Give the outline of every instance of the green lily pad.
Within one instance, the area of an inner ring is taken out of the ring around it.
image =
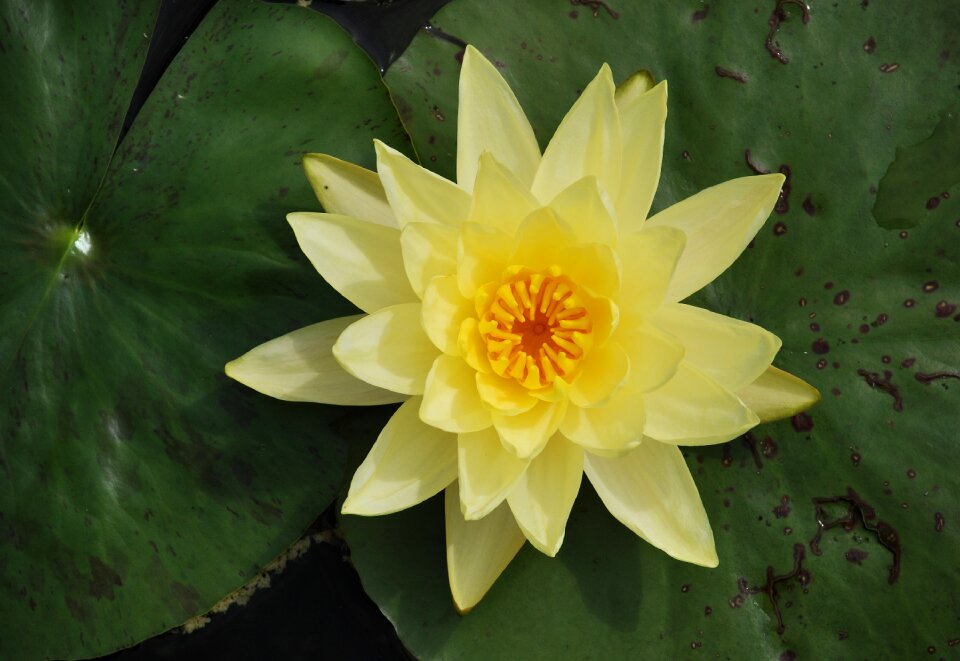
[[[275,402],[225,378],[223,364],[264,340],[317,321],[355,311],[320,279],[301,254],[284,217],[288,211],[319,208],[299,165],[304,151],[323,151],[370,165],[373,136],[409,146],[375,66],[333,22],[323,16],[294,7],[226,0],[213,9],[167,71],[115,153],[116,140],[156,17],[157,3],[103,1],[79,4],[29,1],[0,4],[0,143],[0,229],[0,385],[4,394],[0,431],[0,657],[14,659],[90,656],[127,646],[203,612],[290,544],[330,502],[344,474],[344,409]]]
[[[960,479],[956,468],[960,393],[960,207],[955,196],[945,199],[910,232],[885,231],[872,216],[877,185],[902,148],[921,144],[955,103],[960,77],[959,16],[941,3],[922,0],[903,10],[881,3],[816,3],[805,24],[798,3],[602,2],[453,2],[433,18],[434,31],[419,35],[385,78],[424,164],[449,177],[454,171],[459,40],[478,46],[512,84],[543,147],[563,115],[605,60],[621,81],[640,67],[669,80],[670,94],[663,175],[655,204],[659,209],[713,184],[761,169],[790,174],[779,208],[734,267],[695,298],[700,305],[761,324],[785,341],[776,363],[819,387],[824,399],[809,415],[757,428],[753,435],[721,447],[691,448],[686,454],[715,531],[720,566],[714,571],[677,562],[635,537],[612,519],[585,482],[556,560],[525,547],[481,603],[467,616],[455,615],[446,580],[440,499],[396,515],[371,519],[344,517],[345,532],[365,587],[389,617],[406,645],[420,658],[908,658],[944,654],[960,643],[957,550],[960,539]],[[769,35],[771,18],[779,19],[779,31]]]

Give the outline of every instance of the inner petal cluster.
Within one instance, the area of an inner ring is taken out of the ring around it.
[[[534,272],[522,270],[508,277],[497,286],[479,322],[479,328],[492,369],[501,376],[511,378],[530,390],[550,386],[559,376],[569,381],[590,346],[593,327],[589,313],[575,283],[561,272],[559,267],[553,266],[544,271]]]

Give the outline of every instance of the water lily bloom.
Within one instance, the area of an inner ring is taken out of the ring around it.
[[[307,155],[304,167],[326,213],[293,213],[287,217],[304,252],[323,277],[365,314],[320,322],[266,343],[227,365],[227,374],[263,393],[286,400],[358,405],[401,403],[352,479],[344,514],[383,515],[415,505],[445,489],[448,575],[456,607],[465,612],[480,600],[526,540],[545,555],[556,555],[584,473],[612,515],[643,539],[677,559],[710,567],[718,564],[711,527],[694,482],[678,447],[724,443],[764,421],[793,415],[817,402],[819,393],[801,380],[772,366],[781,340],[761,327],[680,302],[728,269],[758,231],[774,206],[784,178],[776,173],[719,183],[647,219],[660,174],[667,104],[667,85],[637,74],[617,88],[606,64],[573,105],[543,152],[515,96],[497,71],[475,48],[466,48],[459,88],[456,183],[429,172],[389,146],[376,141],[377,173],[325,155]]]

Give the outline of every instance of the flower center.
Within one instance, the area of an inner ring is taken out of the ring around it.
[[[542,272],[517,274],[501,283],[479,323],[479,331],[485,342],[488,358],[493,369],[499,375],[512,378],[528,389],[538,389],[552,384],[556,378],[572,375],[590,343],[592,326],[587,309],[583,306],[574,283],[561,274],[557,266]]]

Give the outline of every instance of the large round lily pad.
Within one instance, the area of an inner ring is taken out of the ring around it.
[[[725,446],[690,449],[686,454],[715,530],[720,566],[713,571],[679,563],[634,537],[613,520],[585,484],[556,560],[525,548],[476,609],[463,618],[455,614],[445,577],[441,503],[436,499],[414,510],[373,520],[345,516],[344,525],[362,581],[414,653],[423,658],[908,658],[949,655],[960,642],[957,555],[960,532],[957,426],[960,414],[960,185],[942,159],[960,148],[948,118],[959,112],[960,56],[956,48],[960,17],[943,3],[921,0],[906,8],[879,2],[812,3],[807,23],[799,2],[711,3],[688,1],[529,2],[453,0],[394,65],[386,79],[424,164],[449,177],[454,171],[457,83],[461,42],[471,42],[498,65],[531,118],[542,148],[571,103],[605,60],[621,80],[640,67],[669,80],[670,94],[663,175],[655,207],[664,207],[710,185],[755,171],[779,170],[790,176],[779,207],[735,267],[696,297],[699,304],[770,328],[785,340],[777,364],[819,387],[824,399],[809,415],[764,427]],[[908,186],[902,157],[910,160],[909,176],[926,187]],[[886,229],[905,215],[914,228]]]
[[[354,311],[320,279],[300,253],[284,217],[287,211],[319,208],[299,165],[304,151],[323,151],[369,165],[374,135],[402,145],[407,141],[374,65],[333,22],[311,11],[237,0],[220,2],[182,49],[115,153],[117,136],[152,32],[157,2],[70,2],[0,2],[0,144],[0,303],[0,388],[0,657],[14,659],[90,656],[126,646],[204,611],[291,543],[330,501],[343,476],[343,408],[278,403],[225,378],[222,365],[258,343],[312,322]]]

